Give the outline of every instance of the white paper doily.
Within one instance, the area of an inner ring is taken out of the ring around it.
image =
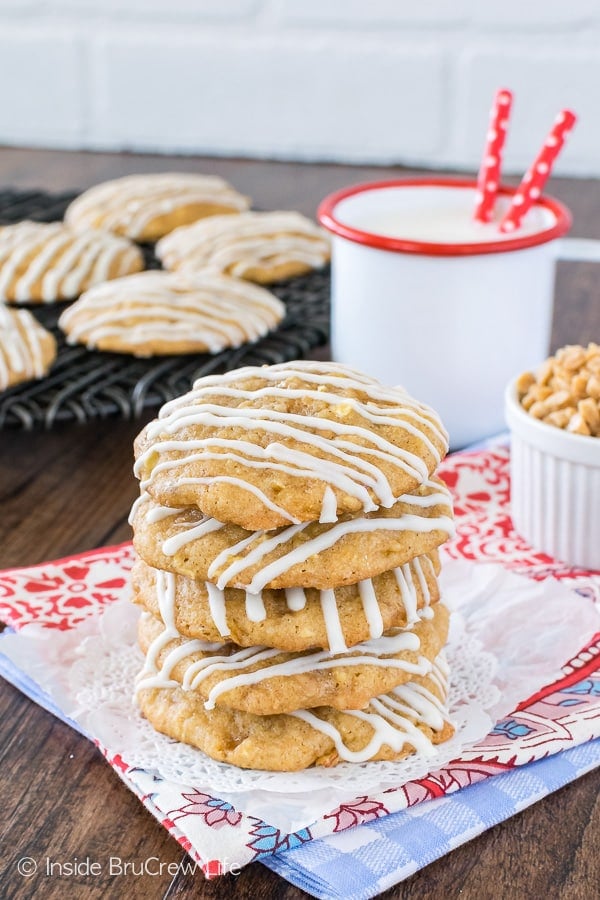
[[[288,832],[304,827],[341,803],[421,777],[460,756],[462,751],[485,736],[494,722],[512,711],[517,704],[560,675],[560,669],[599,628],[599,617],[592,601],[563,583],[549,579],[539,582],[508,572],[501,565],[447,559],[440,582],[445,603],[453,610],[450,638],[447,653],[452,673],[450,703],[456,735],[427,758],[415,755],[397,763],[342,764],[331,769],[316,768],[297,773],[271,773],[248,771],[209,760],[203,753],[157,734],[138,712],[132,698],[134,677],[142,667],[142,657],[135,644],[137,609],[121,600],[108,607],[102,616],[91,617],[70,631],[58,632],[33,624],[24,627],[18,634],[4,634],[1,651],[53,698],[58,707],[113,754],[119,753],[129,765],[156,771],[160,777],[219,796],[237,808]]]
[[[102,633],[87,638],[78,650],[79,659],[71,666],[72,692],[77,704],[72,716],[107,748],[120,754],[131,765],[153,770],[166,779],[188,785],[208,787],[218,794],[265,789],[284,794],[303,793],[342,786],[354,796],[384,786],[398,785],[419,777],[459,756],[462,748],[483,736],[493,724],[485,710],[498,700],[499,690],[492,682],[497,666],[494,655],[481,649],[481,644],[464,629],[458,615],[454,617],[452,638],[446,652],[451,671],[450,715],[456,730],[454,738],[435,748],[433,756],[414,754],[403,761],[354,764],[344,763],[332,768],[317,767],[299,772],[265,772],[243,769],[215,761],[196,749],[158,734],[137,710],[132,694],[135,676],[142,669],[143,657],[130,636],[135,633],[129,604],[117,603],[105,613]],[[115,635],[128,635],[130,639],[115,645]]]

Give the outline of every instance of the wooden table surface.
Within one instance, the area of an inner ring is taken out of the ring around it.
[[[24,855],[38,861],[84,859],[106,862],[111,855],[138,863],[152,856],[166,864],[184,859],[183,850],[128,791],[92,745],[3,682],[0,697],[2,821],[0,896],[58,898],[126,897],[281,898],[288,900],[308,896],[258,864],[249,865],[240,874],[205,883],[202,875],[96,877],[20,876],[15,866]],[[138,487],[132,476],[132,441],[143,422],[112,421],[84,426],[64,426],[50,432],[0,434],[0,567],[32,564],[130,538],[126,517]],[[389,898],[475,898],[588,900],[599,895],[600,773],[596,770],[451,853],[381,896]],[[263,208],[291,208],[313,215],[320,197],[346,184],[398,174],[398,170],[341,166],[0,149],[0,187],[39,187],[49,190],[78,189],[121,174],[175,169],[221,174]],[[560,264],[552,347],[600,339],[600,275],[591,264]],[[600,237],[600,181],[553,179],[551,192],[570,206],[574,214],[574,236]]]

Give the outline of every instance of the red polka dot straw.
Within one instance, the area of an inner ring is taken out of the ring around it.
[[[518,229],[524,216],[531,207],[540,196],[544,185],[550,174],[552,167],[564,144],[567,135],[573,127],[576,121],[576,115],[569,110],[563,110],[557,116],[552,128],[535,160],[524,176],[517,190],[513,196],[511,204],[500,224],[500,231],[505,233],[514,231]]]
[[[490,114],[489,129],[487,133],[484,152],[478,175],[476,205],[473,218],[481,222],[488,222],[492,217],[500,178],[502,155],[513,97],[512,93],[506,89],[499,89],[495,95]]]

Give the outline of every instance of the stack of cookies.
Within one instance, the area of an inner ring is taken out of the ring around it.
[[[134,601],[143,608],[138,636],[146,661],[136,688],[141,711],[158,731],[200,748],[213,758],[247,768],[287,771],[347,761],[398,759],[415,751],[427,754],[454,732],[445,711],[448,671],[443,652],[448,630],[448,612],[439,598],[437,549],[453,532],[451,499],[435,470],[447,449],[447,436],[436,414],[398,388],[385,388],[373,379],[339,364],[300,361],[267,367],[250,367],[199,380],[188,394],[167,404],[136,440],[136,469],[142,492],[131,513],[138,556],[133,578]]]

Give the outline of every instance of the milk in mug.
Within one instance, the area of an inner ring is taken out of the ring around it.
[[[390,189],[378,198],[382,206],[362,209],[359,203],[354,211],[349,200],[339,212],[341,221],[348,217],[356,228],[379,235],[419,242],[454,244],[511,241],[517,236],[537,234],[552,225],[556,219],[544,207],[535,206],[524,216],[520,228],[510,233],[499,232],[499,223],[510,205],[510,197],[500,197],[495,207],[493,218],[489,223],[481,223],[473,218],[476,193],[475,189],[459,190],[448,188],[434,188],[414,187],[401,189]]]

